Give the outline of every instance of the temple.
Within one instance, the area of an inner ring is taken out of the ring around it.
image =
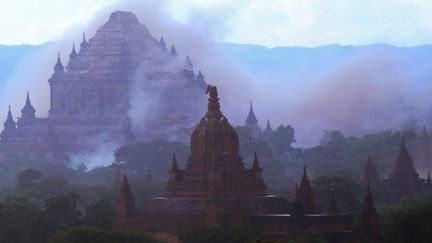
[[[367,162],[364,167],[361,177],[361,181],[366,184],[366,183],[370,183],[371,185],[376,186],[380,184],[380,178],[379,173],[375,165],[372,160],[372,157],[369,153],[368,157]]]
[[[258,125],[258,121],[253,110],[252,102],[251,101],[249,112],[246,120],[245,121],[245,126],[249,128],[251,130],[251,134],[256,137],[257,136],[261,134],[261,129]]]
[[[414,161],[407,148],[404,137],[402,137],[400,146],[392,168],[387,178],[380,180],[378,172],[375,167],[370,156],[368,157],[368,161],[365,165],[362,176],[362,182],[377,186],[386,193],[388,200],[398,200],[404,196],[411,195],[418,193],[423,193],[432,192],[431,180],[421,178],[415,167]],[[430,178],[429,173],[427,178]]]
[[[379,224],[379,219],[378,214],[375,209],[372,195],[370,187],[370,184],[367,184],[367,189],[366,196],[364,200],[363,207],[358,221],[355,227],[354,232],[353,243],[361,243],[365,242],[372,243],[383,243],[382,237]]]
[[[69,60],[65,66],[59,52],[52,75],[48,81],[50,86],[49,115],[43,118],[36,117],[35,112],[28,93],[19,119],[15,122],[10,110],[1,136],[0,152],[11,151],[53,155],[55,157],[66,157],[72,153],[82,152],[95,147],[100,139],[113,141],[120,145],[138,139],[142,140],[158,138],[186,140],[189,134],[184,132],[193,128],[203,111],[201,102],[206,85],[202,74],[195,75],[190,57],[180,57],[173,44],[170,52],[166,48],[164,39],[157,40],[151,35],[146,27],[140,23],[135,15],[129,12],[116,11],[112,13],[108,21],[98,29],[94,37],[88,40],[84,33],[78,51],[74,42],[69,55]],[[175,122],[176,127],[169,126]],[[188,111],[188,116],[183,115]],[[171,102],[173,98],[177,102]]]
[[[206,92],[209,96],[207,110],[204,117],[199,121],[192,133],[190,141],[190,154],[184,169],[180,168],[175,154],[173,154],[171,166],[168,172],[169,176],[166,186],[165,197],[152,198],[141,205],[135,205],[133,194],[125,175],[118,192],[115,226],[119,228],[131,228],[140,229],[150,233],[157,238],[170,242],[178,242],[178,235],[200,227],[214,225],[226,228],[234,226],[250,225],[255,226],[259,229],[258,239],[273,240],[288,240],[295,239],[302,231],[311,230],[319,232],[330,242],[337,243],[349,243],[353,238],[353,221],[349,215],[342,213],[337,204],[335,193],[331,192],[327,209],[323,213],[319,213],[315,206],[315,200],[310,182],[305,167],[299,188],[296,188],[296,197],[292,203],[282,196],[268,194],[262,176],[263,170],[260,165],[258,155],[254,155],[251,168],[245,168],[243,160],[239,152],[239,140],[236,132],[221,111],[217,88],[209,85]]]

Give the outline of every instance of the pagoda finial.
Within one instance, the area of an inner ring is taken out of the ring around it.
[[[190,56],[186,56],[185,65],[186,63],[186,68],[191,69],[193,69],[193,65],[189,57]]]
[[[60,52],[58,52],[58,57],[56,65],[55,63],[54,69],[55,73],[62,72],[64,72],[64,67],[61,61],[60,56]]]
[[[405,141],[405,137],[403,136],[402,135],[399,151],[397,156],[397,160],[400,160],[413,161],[413,160],[407,149]]]
[[[432,182],[432,180],[430,175],[430,171],[428,171],[426,182],[427,184],[431,184]]]
[[[304,164],[303,174],[299,187],[299,192],[298,190],[299,195],[299,199],[302,204],[305,213],[315,213],[316,209],[315,205],[315,201],[312,188],[309,179],[307,175],[306,167]]]
[[[4,126],[5,130],[12,130],[16,128],[16,124],[13,118],[11,111],[11,107],[9,104],[9,107],[7,117],[5,123],[4,121]]]
[[[206,94],[209,94],[208,105],[208,110],[206,114],[207,119],[208,118],[212,118],[212,117],[220,119],[222,116],[222,114],[220,110],[220,106],[219,101],[217,87],[212,85],[208,85],[206,92]]]
[[[26,105],[31,105],[30,99],[29,96],[29,91],[27,91],[26,100]]]
[[[71,52],[69,56],[70,59],[72,59],[76,58],[78,54],[77,53],[75,47],[75,42],[73,42],[73,47]]]
[[[177,57],[177,52],[173,44],[171,47],[170,53],[171,57]]]
[[[261,168],[259,164],[258,157],[257,159],[257,154],[258,153],[254,152],[253,167],[251,167],[255,170],[261,170]]]
[[[361,175],[361,181],[365,183],[373,183],[371,184],[376,185],[380,184],[380,177],[377,169],[372,160],[372,158],[371,154],[368,154],[368,158]]]
[[[167,51],[166,44],[162,35],[159,42],[159,44],[162,50]]]
[[[330,192],[330,197],[329,202],[325,211],[325,214],[329,215],[338,214],[339,214],[339,209],[336,200],[335,194],[335,190],[333,189],[331,189]]]
[[[178,170],[179,168],[178,169],[178,164],[176,158],[176,153],[173,153],[172,162],[171,170]]]
[[[198,73],[198,74],[196,78],[198,79],[196,80],[204,80],[204,76],[201,71],[200,69]]]
[[[88,43],[86,39],[85,32],[83,32],[83,34],[82,41],[80,45],[81,49],[80,51],[87,47],[88,45]]]
[[[126,174],[124,174],[120,186],[117,198],[116,205],[116,217],[119,218],[127,218],[133,216],[135,208],[135,202],[128,181]]]
[[[362,209],[359,219],[353,233],[354,238],[354,242],[383,242],[382,240],[379,222],[379,218],[375,208],[374,209],[374,204],[369,182],[367,185],[367,190]]]

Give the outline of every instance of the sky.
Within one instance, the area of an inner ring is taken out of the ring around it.
[[[432,43],[432,0],[417,0],[413,1],[405,0],[321,0],[218,0],[162,0],[168,14],[177,21],[186,23],[195,19],[193,15],[209,15],[224,25],[218,36],[218,41],[264,45],[269,47],[280,46],[318,46],[332,44],[355,45],[362,45],[374,43],[386,43],[399,46],[412,46]],[[13,0],[0,0],[0,44],[16,45],[21,44],[40,44],[46,42],[60,40],[69,29],[81,27],[100,11],[125,0]]]

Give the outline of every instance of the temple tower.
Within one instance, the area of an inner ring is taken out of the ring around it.
[[[32,105],[30,101],[29,92],[27,92],[26,101],[24,106],[22,110],[21,111],[21,119],[19,120],[19,124],[21,124],[21,122],[27,122],[36,119],[35,113],[35,109]]]
[[[354,232],[354,243],[368,242],[369,243],[379,243],[383,242],[382,239],[379,224],[379,218],[374,205],[372,194],[370,188],[369,183],[367,186],[367,190],[362,209],[361,213]]]
[[[372,185],[379,185],[380,183],[380,179],[379,174],[376,168],[374,163],[373,163],[371,155],[369,153],[367,161],[364,167],[361,177],[361,181],[364,183],[369,183]]]
[[[186,197],[204,197],[209,198],[213,197],[224,198],[255,196],[261,196],[266,195],[265,185],[261,177],[262,170],[259,166],[258,160],[255,156],[254,168],[245,170],[243,160],[239,153],[239,142],[238,137],[234,129],[220,110],[220,105],[216,86],[209,86],[206,93],[209,94],[208,104],[208,108],[206,113],[194,130],[191,137],[191,142],[190,155],[187,162],[185,170],[179,169],[174,157],[166,192],[167,196]]]
[[[270,137],[273,131],[270,125],[270,121],[268,119],[267,122],[265,130],[263,131],[263,135],[266,137]]]
[[[123,175],[123,178],[120,185],[119,191],[116,202],[116,214],[117,218],[122,219],[131,217],[134,215],[135,207],[135,203],[126,175]]]
[[[2,140],[6,141],[12,136],[13,136],[16,130],[16,124],[13,118],[11,111],[11,107],[9,104],[9,108],[6,120],[4,123],[4,130],[2,131],[0,137],[1,135]]]
[[[306,166],[304,166],[304,169],[302,178],[300,184],[298,188],[298,201],[301,203],[303,211],[306,214],[314,214],[316,213],[316,209],[314,196],[311,185],[309,179],[307,175]]]
[[[249,112],[246,120],[245,121],[245,126],[249,128],[250,129],[253,136],[258,136],[261,132],[261,130],[258,125],[258,121],[254,113],[252,103],[251,101]]]
[[[383,182],[389,191],[392,197],[399,198],[405,195],[414,193],[418,191],[419,187],[424,184],[416,170],[414,166],[414,162],[411,156],[408,151],[406,146],[404,137],[402,137],[400,147],[397,156],[396,156],[394,165],[387,179],[386,178]]]
[[[332,215],[339,214],[340,212],[336,199],[335,192],[332,188],[330,191],[330,196],[329,201],[325,210],[325,214],[328,215]]]

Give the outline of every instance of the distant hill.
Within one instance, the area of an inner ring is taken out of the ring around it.
[[[373,53],[377,55],[384,55],[393,59],[398,65],[407,65],[410,67],[408,71],[418,73],[422,80],[432,78],[432,45],[428,45],[409,47],[399,47],[383,44],[377,44],[361,46],[352,46],[330,45],[318,47],[282,47],[268,48],[264,46],[247,44],[223,43],[221,45],[228,55],[235,61],[247,68],[253,74],[284,74],[306,69],[316,72],[322,72],[348,59],[356,56],[367,55]],[[20,45],[14,46],[0,45],[0,84],[13,72],[21,59],[49,44],[42,45]],[[426,72],[425,68],[431,70]]]
[[[246,44],[223,43],[222,47],[233,59],[244,65],[251,73],[256,74],[280,73],[293,72],[300,69],[309,69],[310,71],[319,72],[324,71],[338,64],[351,58],[369,55],[384,56],[392,60],[394,65],[399,65],[409,72],[415,72],[423,80],[432,78],[432,45],[428,45],[409,47],[400,47],[384,44],[376,44],[360,46],[352,46],[330,45],[310,48],[306,47],[282,47],[268,48],[263,46]]]

